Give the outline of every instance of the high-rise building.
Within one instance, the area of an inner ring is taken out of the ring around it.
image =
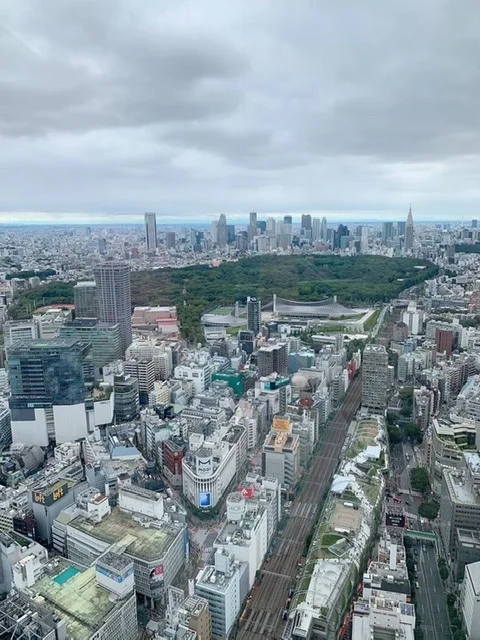
[[[251,242],[253,241],[257,234],[257,213],[255,212],[250,212],[249,218],[248,233],[248,241]]]
[[[132,310],[131,302],[130,269],[125,263],[111,261],[113,262],[106,262],[94,268],[94,275],[97,289],[98,311],[99,320],[111,324],[119,323],[122,341],[122,354],[132,342],[131,314]]]
[[[406,225],[406,221],[399,221],[395,224],[397,224],[397,235],[400,236],[405,236]]]
[[[287,348],[285,343],[276,343],[259,348],[257,356],[257,364],[259,376],[267,376],[273,373],[286,374],[288,369]]]
[[[176,245],[176,236],[175,232],[171,231],[167,231],[165,235],[165,245],[167,249],[174,249]]]
[[[9,448],[12,442],[11,425],[11,418],[10,411],[7,405],[2,403],[0,406],[0,452],[5,450]]]
[[[8,369],[11,391],[10,404],[13,441],[46,446],[51,441],[63,442],[85,436],[87,432],[87,423],[85,403],[87,393],[86,382],[91,380],[91,348],[89,344],[76,339],[55,338],[49,341],[36,340],[14,345],[9,349]]]
[[[384,222],[382,225],[382,240],[385,245],[389,240],[391,240],[393,236],[393,222]]]
[[[253,297],[247,297],[247,326],[248,330],[253,332],[255,336],[260,332],[261,322],[261,300]]]
[[[465,577],[461,588],[460,603],[462,615],[467,633],[467,637],[472,640],[480,640],[480,627],[477,625],[480,618],[480,562],[475,562],[465,567]]]
[[[227,223],[225,214],[220,214],[219,219],[217,223],[217,244],[219,248],[224,248],[227,244]]]
[[[99,238],[98,242],[99,246],[99,253],[102,255],[106,255],[107,251],[107,243],[106,238]]]
[[[322,219],[321,224],[321,228],[320,235],[322,242],[326,242],[328,238],[328,229],[327,220],[325,216]]]
[[[60,337],[80,340],[91,345],[91,352],[93,365],[100,369],[106,365],[115,361],[122,357],[120,328],[118,324],[112,324],[99,322],[94,318],[78,318],[72,321],[67,322],[60,328],[59,333]]]
[[[227,243],[232,245],[235,241],[236,237],[236,232],[235,225],[231,224],[227,224]]]
[[[387,403],[388,379],[388,355],[384,345],[368,344],[365,348],[363,354],[362,379],[362,406],[374,412],[382,412],[386,409]]]
[[[312,240],[316,241],[320,240],[321,236],[321,222],[319,218],[313,218],[312,225]]]
[[[271,217],[269,217],[266,221],[266,231],[267,235],[271,236],[275,236],[276,234],[276,222],[275,218]]]
[[[471,225],[472,229],[477,229],[478,227],[478,220],[476,219],[472,219]]]
[[[155,252],[157,248],[157,237],[156,214],[154,213],[145,213],[145,224],[146,244],[148,252]]]
[[[98,314],[96,290],[96,283],[93,281],[80,281],[73,288],[74,295],[75,313],[75,318],[97,318]]]
[[[312,218],[310,214],[302,214],[301,219],[301,229],[307,230],[311,230],[312,228]]]
[[[413,247],[414,228],[412,212],[410,206],[409,210],[405,230],[405,240],[404,247],[405,251],[410,251]]]

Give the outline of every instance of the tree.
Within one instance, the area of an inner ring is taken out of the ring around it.
[[[449,572],[448,568],[444,565],[439,568],[439,570],[440,578],[444,581],[448,578]]]
[[[417,626],[414,631],[414,636],[415,640],[424,640],[424,632],[422,628]]]
[[[390,445],[393,446],[398,443],[402,442],[402,435],[400,430],[398,426],[388,426],[387,430],[388,432],[388,437]]]
[[[426,518],[430,520],[434,520],[438,516],[439,508],[439,504],[436,502],[430,501],[432,502],[423,502],[419,505],[418,512],[420,516]]]
[[[430,484],[428,474],[425,468],[417,467],[410,470],[410,479],[411,485],[414,490],[419,492],[425,495],[430,492]]]
[[[447,605],[449,608],[453,608],[457,599],[455,594],[453,593],[449,593],[447,596]]]
[[[415,422],[409,422],[404,425],[403,430],[406,439],[420,443],[423,441],[423,434],[420,428]]]
[[[460,629],[457,629],[453,634],[453,640],[466,640],[466,637],[465,632]]]

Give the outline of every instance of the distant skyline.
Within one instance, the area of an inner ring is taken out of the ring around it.
[[[411,201],[416,222],[477,217],[480,211],[480,131],[478,78],[480,3],[437,0],[353,3],[302,0],[294,5],[284,0],[229,2],[222,0],[141,0],[51,0],[47,3],[16,0],[3,6],[0,21],[0,57],[6,62],[0,73],[0,222],[86,223],[116,220],[130,222],[145,211],[156,211],[160,224],[212,220],[223,212],[234,222],[236,211],[242,219],[254,208],[263,217],[267,211],[327,214],[328,219],[405,219]]]
[[[0,212],[0,226],[59,225],[90,226],[103,226],[136,225],[144,228],[144,214],[37,214],[10,214]],[[406,215],[386,214],[376,217],[366,214],[355,213],[307,212],[266,213],[258,212],[258,220],[265,220],[270,217],[283,221],[283,215],[292,215],[294,224],[299,225],[302,213],[310,213],[314,217],[322,218],[326,216],[329,226],[341,223],[353,225],[358,224],[381,224],[386,221],[406,221]],[[206,215],[193,217],[185,216],[173,218],[157,214],[157,227],[168,226],[209,226],[213,221],[218,220],[219,214]],[[413,211],[414,224],[443,223],[455,223],[468,225],[475,216],[462,218],[453,216],[441,218],[431,217],[421,219]],[[248,214],[225,214],[229,223],[247,227],[249,221]]]

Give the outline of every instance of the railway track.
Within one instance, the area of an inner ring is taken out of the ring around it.
[[[282,615],[290,587],[295,586],[298,564],[302,556],[308,535],[313,525],[317,520],[322,499],[338,464],[341,450],[345,440],[347,427],[359,408],[361,400],[361,374],[351,383],[338,414],[328,423],[322,447],[314,459],[308,474],[308,478],[301,493],[293,502],[287,524],[282,534],[278,538],[278,542],[268,563],[263,565],[261,581],[252,592],[251,597],[240,619],[238,629],[235,637],[240,640],[257,640],[281,637]]]

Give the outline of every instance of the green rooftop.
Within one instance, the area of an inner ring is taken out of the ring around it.
[[[119,543],[123,540],[126,544],[125,552],[131,556],[139,558],[149,562],[162,558],[178,534],[181,530],[181,525],[175,524],[161,523],[161,528],[154,526],[146,527],[134,520],[131,514],[122,511],[117,507],[113,507],[111,514],[98,523],[92,523],[79,516],[69,522],[70,526],[74,527],[104,542],[111,544]]]

